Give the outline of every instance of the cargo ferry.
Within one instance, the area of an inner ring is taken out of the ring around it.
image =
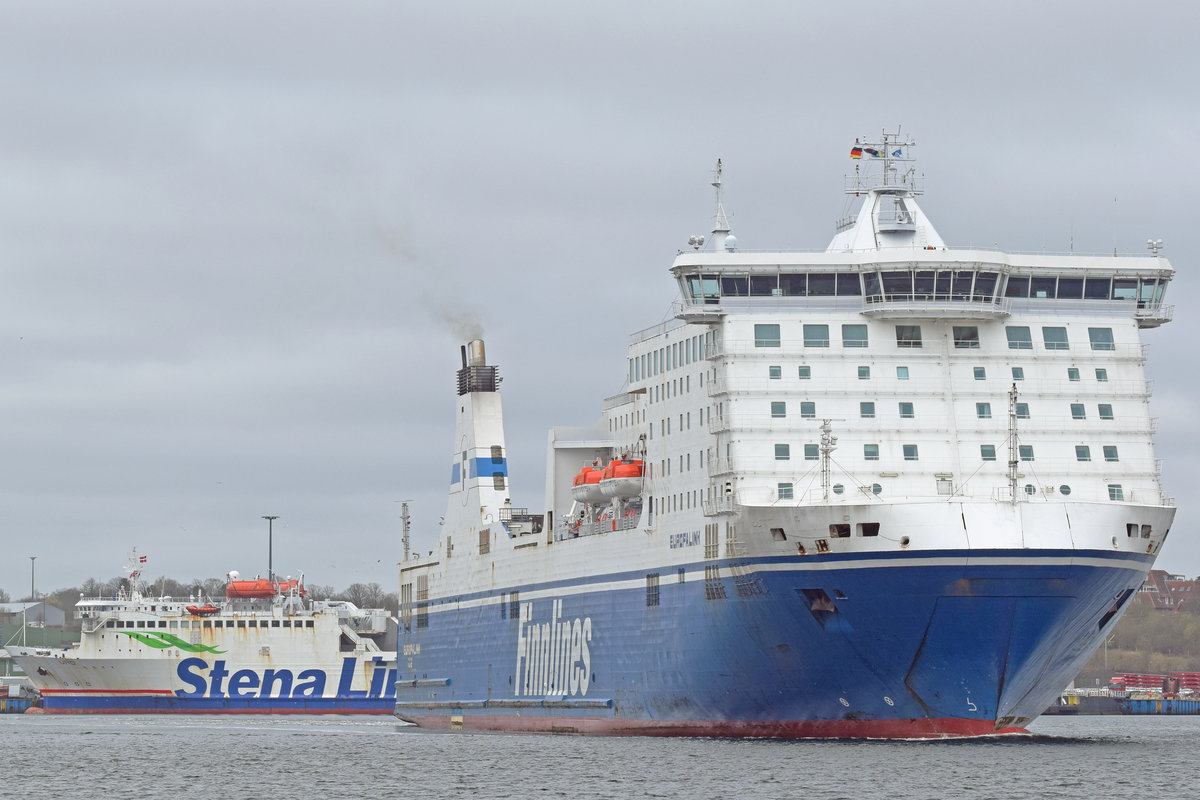
[[[230,572],[223,599],[194,596],[185,600],[148,594],[139,580],[148,559],[133,551],[120,592],[108,597],[81,597],[75,608],[82,625],[80,642],[64,649],[8,645],[7,651],[42,695],[42,713],[127,713],[389,714],[393,713],[398,621],[385,609],[360,609],[348,602],[309,600],[301,579],[270,577],[245,580],[235,571]]]
[[[596,423],[549,431],[544,506],[513,507],[497,369],[477,339],[462,347],[449,460],[449,503],[434,551],[402,562],[396,717],[422,726],[450,730],[754,737],[938,738],[1019,733],[1051,704],[1109,633],[1155,560],[1175,517],[1154,456],[1142,332],[1171,320],[1163,296],[1174,271],[1155,240],[1146,255],[1028,255],[947,245],[921,207],[910,139],[889,133],[851,148],[850,211],[823,252],[753,252],[739,248],[724,211],[721,162],[715,171],[716,215],[711,237],[692,235],[669,270],[679,295],[672,320],[634,333]]]

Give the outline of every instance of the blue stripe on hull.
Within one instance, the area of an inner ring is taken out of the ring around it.
[[[52,695],[43,698],[43,713],[55,714],[122,713],[199,713],[286,714],[295,713],[318,714],[391,714],[394,710],[392,699],[336,698],[186,698],[167,696],[74,696]]]
[[[435,726],[460,718],[467,730],[475,717],[493,727],[530,730],[531,720],[544,719],[543,731],[562,718],[619,724],[627,732],[693,722],[748,726],[758,735],[815,730],[800,723],[836,722],[838,736],[858,723],[878,730],[883,720],[958,720],[1002,729],[1023,726],[1047,707],[1101,642],[1100,622],[1122,592],[1140,585],[1150,561],[1078,552],[1046,564],[1046,551],[1007,551],[998,554],[1010,563],[944,563],[946,554],[927,554],[901,566],[870,568],[869,558],[860,557],[809,568],[810,561],[768,571],[754,564],[722,565],[719,579],[678,582],[675,573],[661,573],[657,606],[647,604],[648,590],[595,591],[520,602],[526,619],[502,619],[499,604],[463,608],[434,606],[427,627],[402,630],[396,715]],[[518,658],[518,642],[530,640],[533,628],[556,631],[550,646]]]

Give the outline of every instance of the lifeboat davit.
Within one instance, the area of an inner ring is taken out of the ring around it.
[[[190,605],[186,607],[187,613],[197,616],[209,616],[217,614],[220,610],[217,606],[208,605],[202,606]]]
[[[639,460],[613,459],[604,470],[599,486],[604,496],[610,498],[620,498],[627,499],[640,496],[642,492],[643,480],[643,462]]]
[[[585,466],[574,478],[571,495],[575,501],[583,503],[598,503],[605,501],[605,496],[600,487],[600,482],[603,476],[604,470],[593,466]]]
[[[226,586],[226,598],[271,598],[277,595],[289,592],[293,589],[298,588],[301,595],[305,594],[304,588],[298,580],[284,581],[273,581],[263,579],[243,580],[230,581]]]

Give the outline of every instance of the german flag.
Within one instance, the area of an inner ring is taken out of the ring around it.
[[[863,149],[856,143],[852,148],[850,152],[850,158],[861,159],[863,154]]]

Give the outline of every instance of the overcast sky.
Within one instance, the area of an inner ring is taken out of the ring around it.
[[[1200,575],[1195,488],[1200,480],[1196,313],[1197,204],[1197,5],[1183,2],[678,3],[112,2],[7,2],[0,6],[0,398],[0,588],[27,595],[33,554],[41,592],[117,575],[132,545],[151,557],[147,576],[202,577],[267,570],[267,514],[275,514],[274,567],[325,585],[375,580],[394,591],[402,499],[411,501],[415,547],[431,549],[445,504],[459,341],[481,331],[502,373],[514,504],[542,510],[547,426],[588,424],[624,382],[627,334],[666,319],[676,292],[667,270],[688,236],[711,228],[710,171],[717,156],[726,162],[726,206],[743,249],[824,248],[844,210],[841,183],[853,138],[904,125],[928,188],[922,204],[947,242],[1023,251],[1144,252],[1147,238],[1161,238],[1178,275],[1168,294],[1176,321],[1145,333],[1166,485],[1182,504],[1158,567]]]

